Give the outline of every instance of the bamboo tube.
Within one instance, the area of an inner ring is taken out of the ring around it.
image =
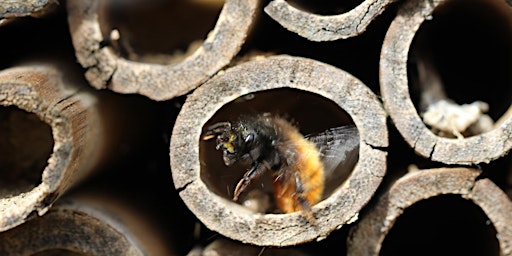
[[[128,105],[141,106],[133,101],[87,92],[88,87],[74,77],[72,68],[60,69],[55,64],[43,63],[22,66],[5,70],[0,73],[0,116],[3,120],[0,126],[2,151],[0,155],[1,176],[0,205],[0,231],[4,231],[22,223],[31,216],[44,214],[57,198],[79,182],[90,176],[101,167],[104,167],[118,159],[138,141],[144,138],[125,136],[133,132],[140,131],[140,125],[135,125],[129,121],[139,116],[136,111],[123,115]],[[126,127],[130,127],[126,133]]]
[[[502,255],[510,255],[512,251],[512,227],[511,223],[512,203],[503,191],[488,179],[479,177],[481,171],[473,169],[461,168],[440,168],[438,169],[420,170],[409,173],[398,180],[367,211],[356,225],[351,229],[348,239],[348,255],[377,255],[382,251],[384,242],[395,224],[403,216],[416,204],[449,195],[455,195],[458,200],[464,201],[468,200],[480,208],[493,225],[496,231],[495,236],[491,234],[487,237],[479,238],[476,242],[481,245],[497,238]],[[420,236],[424,229],[418,229],[413,236],[417,238],[415,249],[420,248],[429,241],[422,241]],[[470,237],[486,234],[480,230]],[[476,220],[470,220],[471,225],[481,224]],[[474,216],[467,212],[461,212],[466,216]],[[492,252],[484,252],[485,255],[492,255]],[[443,247],[443,251],[450,250],[450,248]],[[453,241],[457,241],[458,237],[452,237]],[[452,209],[448,211],[456,211],[459,209]],[[451,203],[452,208],[457,204]],[[461,244],[468,244],[467,240]],[[455,250],[460,253],[461,248]],[[436,207],[437,211],[442,208]],[[449,214],[445,213],[447,219]],[[444,232],[438,230],[439,234]]]
[[[5,24],[13,20],[18,17],[31,16],[35,17],[39,17],[45,15],[53,10],[57,6],[58,1],[54,0],[28,0],[18,1],[2,1],[0,8],[0,26]]]
[[[403,4],[387,32],[381,52],[380,72],[381,90],[384,104],[393,122],[406,141],[419,154],[434,161],[450,164],[461,164],[465,165],[487,163],[506,154],[512,146],[512,117],[510,109],[510,94],[506,92],[497,96],[496,91],[502,89],[501,84],[510,82],[507,70],[512,66],[507,54],[501,52],[510,52],[509,46],[512,41],[509,35],[512,30],[510,23],[512,16],[509,6],[503,1],[472,2],[468,5],[463,1],[408,1]],[[469,99],[481,100],[487,94],[487,103],[474,102],[466,105],[454,105],[455,112],[452,108],[445,108],[437,114],[438,119],[431,123],[432,127],[447,125],[458,138],[448,137],[436,133],[427,127],[426,112],[412,100],[414,90],[420,90],[422,100],[430,101],[432,106],[442,100],[453,101],[458,100],[460,104]],[[465,127],[487,120],[487,128],[465,137],[462,133]],[[493,44],[488,47],[477,44],[471,44],[475,38],[475,34],[487,32],[486,42],[505,42],[498,47]],[[509,111],[494,111],[495,125],[483,113],[487,104],[493,109],[509,109]],[[431,27],[440,29],[449,28],[443,35],[428,32]],[[411,67],[414,62],[418,64],[418,81],[413,81],[414,71]],[[445,55],[455,56],[455,60],[445,59],[432,63],[432,59],[445,57]],[[475,26],[465,24],[461,25],[459,21],[468,19],[475,20]],[[454,40],[460,40],[454,46],[445,36],[454,35]],[[454,55],[459,48],[467,49],[464,54]],[[451,45],[443,52],[433,50]],[[492,49],[496,55],[483,50],[480,54],[480,49]],[[473,88],[480,88],[472,95],[467,94]],[[438,38],[444,38],[443,42],[431,43]],[[420,83],[419,88],[414,88],[414,82]],[[485,58],[493,55],[491,63]],[[447,96],[443,90],[453,92]],[[497,88],[489,90],[489,85]],[[453,112],[462,114],[452,115]]]
[[[129,36],[114,28],[103,34],[102,29],[108,29],[108,23],[99,19],[105,11],[98,0],[94,1],[71,1],[67,3],[68,17],[73,43],[78,60],[87,70],[85,75],[91,85],[96,88],[106,88],[121,93],[137,93],[155,100],[166,100],[187,93],[208,79],[231,61],[233,57],[237,54],[249,33],[257,14],[259,2],[258,0],[227,0],[224,5],[214,28],[198,49],[194,49],[192,44],[189,48],[190,54],[181,59],[166,57],[166,62],[174,62],[174,64],[160,64],[134,61],[118,56],[112,44],[129,40]],[[144,18],[139,21],[144,23]]]
[[[221,256],[254,255],[258,255],[262,256],[269,255],[281,256],[288,255],[292,255],[305,256],[309,254],[303,252],[297,249],[293,248],[276,248],[260,247],[252,245],[244,244],[234,241],[223,238],[219,238],[214,241],[201,250],[196,249],[190,252],[187,256]]]
[[[311,41],[330,41],[352,37],[356,36],[364,32],[369,24],[387,8],[391,4],[396,0],[367,0],[363,1],[356,7],[342,14],[328,15],[320,15],[301,10],[295,7],[284,0],[273,0],[264,9],[269,16],[287,29]]]
[[[178,255],[173,251],[172,244],[166,238],[165,231],[160,228],[156,221],[152,220],[150,214],[134,207],[134,203],[124,198],[106,193],[87,192],[82,191],[62,198],[43,216],[30,219],[25,223],[13,229],[0,233],[0,254],[5,255],[163,255]]]
[[[379,185],[385,173],[387,138],[386,116],[376,96],[358,80],[346,72],[319,62],[303,58],[287,56],[276,56],[249,61],[231,68],[211,79],[188,97],[177,119],[173,130],[170,149],[171,165],[174,183],[186,205],[207,227],[227,237],[247,243],[263,246],[286,246],[324,238],[332,231],[357,219],[358,213],[371,197]],[[311,208],[316,221],[309,222],[300,211],[286,214],[266,214],[255,212],[232,201],[231,189],[242,175],[241,170],[224,167],[213,145],[209,144],[208,149],[204,141],[200,144],[203,128],[225,118],[234,118],[243,114],[280,111],[298,121],[302,130],[309,126],[317,126],[323,122],[327,127],[315,127],[324,130],[333,125],[339,125],[342,118],[338,113],[344,110],[356,125],[360,135],[359,159],[354,168],[348,167],[350,174],[333,184],[332,192],[324,194],[325,199]],[[326,108],[313,108],[321,104],[325,104],[339,111],[334,113]],[[295,105],[300,107],[294,112],[287,107]],[[212,153],[216,157],[209,157],[208,150]],[[320,101],[315,103],[310,96]],[[223,182],[223,178],[229,179]]]

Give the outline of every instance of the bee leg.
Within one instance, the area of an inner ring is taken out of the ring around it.
[[[238,183],[235,189],[233,199],[235,201],[237,201],[239,196],[246,188],[252,181],[260,177],[267,169],[264,165],[258,162],[255,162],[252,166],[250,170],[245,173],[243,177]]]
[[[300,205],[304,213],[306,218],[312,223],[316,222],[315,221],[315,220],[310,203],[307,200],[304,195],[305,193],[304,186],[299,176],[295,174],[296,192],[294,196],[296,200]]]

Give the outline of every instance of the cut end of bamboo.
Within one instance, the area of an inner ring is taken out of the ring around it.
[[[323,238],[336,229],[356,219],[357,214],[376,190],[385,172],[387,139],[386,116],[375,95],[358,80],[342,70],[312,60],[287,56],[275,56],[247,62],[229,69],[208,81],[187,98],[174,127],[171,142],[171,165],[174,183],[187,206],[207,227],[235,240],[262,246],[286,246]],[[268,190],[272,185],[272,180],[255,182],[256,189],[249,191],[242,200],[246,207],[232,201],[232,190],[243,173],[243,168],[225,168],[220,153],[215,151],[215,145],[201,139],[205,128],[216,121],[231,121],[240,115],[257,114],[262,112],[287,115],[299,124],[300,130],[313,132],[353,122],[359,131],[359,157],[356,166],[345,166],[345,174],[326,182],[328,192],[323,200],[311,208],[316,221],[309,221],[302,211],[284,214],[266,212],[265,206],[269,200]],[[256,205],[256,209],[263,208],[263,212],[249,208],[248,204]],[[330,114],[329,118],[321,118],[326,113]],[[272,99],[273,105],[267,104]]]
[[[396,0],[376,0],[354,1],[341,1],[345,6],[329,6],[328,12],[325,7],[321,7],[322,3],[313,3],[313,1],[296,1],[274,0],[267,5],[264,10],[270,17],[287,29],[311,41],[330,41],[352,37],[356,36],[364,32],[369,24],[387,8],[387,7]],[[322,12],[319,14],[314,12]]]
[[[20,194],[28,192],[38,186],[42,181],[42,174],[52,153],[54,144],[51,127],[40,119],[36,114],[27,112],[14,106],[0,106],[0,171],[0,197],[4,198],[16,196]]]
[[[384,104],[395,125],[403,137],[418,154],[434,161],[449,164],[469,165],[489,162],[507,154],[512,147],[512,121],[510,88],[501,86],[512,82],[508,71],[512,66],[510,55],[512,43],[512,12],[505,1],[467,2],[454,0],[436,2],[432,5],[430,1],[407,1],[399,10],[386,35],[381,52],[380,72],[381,90]],[[474,40],[475,34],[485,34],[486,40]],[[471,20],[473,23],[461,23],[460,20]],[[498,97],[495,91],[503,91]]]
[[[9,184],[2,185],[0,203],[0,230],[4,231],[20,224],[33,215],[43,215],[60,195],[89,172],[96,161],[95,149],[98,136],[95,132],[94,110],[88,107],[95,102],[85,94],[77,94],[73,86],[64,86],[59,71],[51,66],[28,65],[23,67],[13,68],[5,70],[0,73],[0,114],[2,118],[1,128],[2,132],[2,150],[8,150],[1,154],[2,181]]]
[[[96,0],[94,1],[72,1],[67,3],[68,18],[76,56],[81,65],[87,69],[86,76],[91,85],[97,88],[107,88],[120,93],[137,93],[155,100],[167,100],[186,93],[197,87],[231,62],[232,58],[237,54],[249,33],[257,16],[259,0],[240,1],[226,0],[215,24],[216,11],[212,11],[212,5],[207,3],[190,2],[172,5],[164,1],[159,2],[160,8],[149,10],[133,4],[114,1],[110,4],[103,4]],[[189,13],[177,11],[180,7],[184,8],[188,5],[198,5],[192,9],[199,13],[193,16]],[[203,17],[211,16],[213,22],[206,24],[197,24],[196,15]],[[149,22],[158,23],[154,27],[164,27],[162,31],[147,31]],[[169,12],[174,12],[172,23],[167,25]],[[176,35],[193,36],[190,38],[182,38]],[[128,13],[129,17],[124,17],[122,13]],[[133,20],[137,21],[133,24],[128,24]],[[178,25],[184,23],[188,26]]]
[[[481,170],[462,168],[438,168],[411,172],[398,180],[371,206],[351,230],[348,239],[348,255],[397,255],[410,254],[412,250],[416,250],[424,245],[429,248],[424,249],[430,254],[436,254],[436,248],[442,249],[445,254],[447,250],[453,250],[453,254],[461,253],[463,248],[469,250],[466,254],[472,254],[479,250],[484,254],[494,252],[498,255],[509,255],[512,251],[511,240],[512,238],[510,212],[512,212],[512,203],[505,193],[491,181],[486,178],[480,178]],[[392,243],[409,244],[416,244],[415,248],[400,247]],[[447,243],[442,247],[429,247],[433,244]],[[417,235],[419,231],[425,232],[425,239]],[[430,225],[421,227],[421,223],[431,223]],[[409,237],[418,240],[406,242]],[[431,230],[432,226],[437,226],[436,231]],[[409,230],[414,236],[406,235]],[[436,235],[426,234],[434,231]],[[445,208],[447,212],[438,212]],[[475,232],[468,235],[463,232]],[[442,231],[443,228],[449,229],[446,232]],[[445,237],[449,233],[453,237]],[[425,213],[432,210],[431,214]],[[462,231],[455,227],[466,230]],[[425,215],[423,220],[421,214]],[[460,246],[455,245],[460,242]]]
[[[154,255],[176,255],[168,241],[164,241],[165,236],[145,215],[124,201],[114,196],[105,193],[100,195],[93,193],[75,193],[71,195],[61,199],[43,216],[31,219],[16,228],[0,233],[0,252],[4,255],[127,255],[131,256]]]

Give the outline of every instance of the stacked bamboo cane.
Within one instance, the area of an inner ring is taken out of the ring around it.
[[[512,146],[512,90],[506,85],[512,82],[512,11],[510,2],[502,0],[477,1],[449,0],[369,0],[336,4],[288,0],[231,0],[221,1],[191,0],[186,2],[90,1],[14,1],[0,4],[0,27],[2,58],[0,62],[0,255],[71,254],[105,255],[309,255],[447,254],[512,255],[512,161],[508,154]],[[301,211],[282,213],[274,207],[271,175],[257,180],[238,201],[233,201],[233,191],[248,166],[226,167],[213,142],[202,140],[206,128],[218,122],[235,120],[242,115],[279,114],[292,121],[304,135],[346,125],[356,126],[358,145],[354,163],[343,162],[325,178],[325,188],[321,201],[311,207],[312,220]]]

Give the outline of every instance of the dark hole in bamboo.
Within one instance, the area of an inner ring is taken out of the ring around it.
[[[325,131],[330,128],[354,124],[349,115],[332,101],[316,94],[294,89],[274,89],[245,95],[225,105],[204,125],[203,129],[217,122],[226,121],[234,121],[242,115],[254,115],[267,112],[285,117],[297,126],[303,135]],[[201,178],[210,189],[217,194],[229,199],[232,198],[234,188],[248,167],[241,165],[225,166],[222,160],[222,153],[215,150],[215,144],[214,140],[200,142]],[[257,204],[267,200],[273,205],[272,184],[271,175],[265,175],[261,180],[252,184],[251,188],[241,195],[240,202],[255,198]],[[357,162],[357,158],[350,164],[340,164],[332,176],[327,178],[325,185],[324,198],[328,197],[338,187],[346,180]],[[273,212],[276,208],[271,206],[267,212]]]
[[[351,0],[343,1],[321,0],[314,1],[308,0],[287,0],[288,3],[296,8],[300,9],[304,11],[316,14],[325,15],[335,15],[344,13],[349,11],[356,7],[364,1],[362,0]]]
[[[4,197],[8,196],[12,196],[29,191],[42,182],[42,173],[53,150],[53,137],[51,127],[42,121],[34,114],[25,111],[13,106],[0,107],[0,196]]]
[[[409,54],[408,69],[409,84],[411,99],[420,113],[420,93],[426,89],[420,89],[416,81],[418,81],[417,58],[421,58],[433,65],[428,71],[430,79],[433,72],[438,74],[448,98],[453,100],[458,104],[469,104],[476,101],[482,101],[490,105],[487,113],[495,122],[507,111],[512,101],[512,87],[508,86],[512,83],[512,27],[512,11],[505,1],[495,0],[496,1],[478,0],[469,1],[461,0],[454,0],[441,3],[433,13],[430,20],[425,20],[420,27],[411,45]]]
[[[497,233],[492,223],[478,206],[468,200],[463,199],[460,195],[443,195],[421,201],[407,208],[397,220],[383,242],[380,255],[483,255],[487,256],[494,255],[500,255],[500,247],[496,237]]]
[[[123,1],[109,0],[100,0],[99,18],[103,35],[106,40],[104,44],[111,45],[124,58],[135,61],[163,64],[168,64],[178,62],[194,52],[200,46],[214,26],[224,3],[222,0],[194,0],[178,1],[156,0],[150,4],[142,0]],[[117,41],[116,36],[117,31],[119,36]]]
[[[32,254],[32,256],[86,256],[89,254],[80,253],[69,250],[63,249],[50,249],[42,251]]]

